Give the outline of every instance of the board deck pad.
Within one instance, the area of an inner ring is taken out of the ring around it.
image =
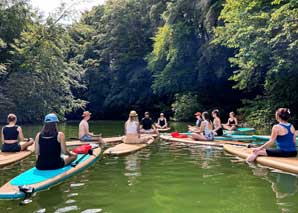
[[[57,170],[38,170],[35,168],[30,169],[22,173],[9,181],[0,188],[0,199],[16,199],[25,197],[25,193],[19,190],[19,186],[23,186],[25,185],[34,189],[35,193],[36,192],[49,188],[60,183],[78,173],[84,170],[88,167],[95,163],[99,156],[101,152],[101,148],[100,147],[93,149],[93,155],[82,155],[85,157],[74,167],[69,165]],[[82,157],[81,153],[73,163],[75,163]]]
[[[59,169],[53,170],[39,170],[35,167],[34,167],[19,175],[10,181],[11,184],[16,186],[29,185],[42,182],[46,180],[54,177],[63,173],[64,173],[74,167],[70,166],[72,165],[68,165],[64,167]],[[88,159],[90,156],[91,155],[87,155],[79,162],[81,163]],[[77,159],[78,159],[83,156],[83,154],[79,154],[77,157]]]

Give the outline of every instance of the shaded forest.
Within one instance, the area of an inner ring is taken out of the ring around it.
[[[16,113],[22,122],[31,122],[39,120],[48,112],[56,112],[61,118],[78,119],[83,109],[91,110],[96,119],[121,119],[126,118],[128,111],[133,109],[141,113],[149,111],[156,115],[161,111],[177,120],[188,120],[192,118],[195,111],[218,109],[225,115],[233,109],[251,125],[258,126],[272,121],[275,109],[279,107],[289,107],[297,118],[298,93],[294,90],[298,89],[298,65],[296,61],[298,54],[298,0],[171,0],[107,0],[104,5],[100,5],[83,14],[80,20],[68,25],[59,22],[59,17],[43,17],[34,11],[27,0],[1,0],[0,8],[0,120],[5,121],[6,115],[11,112]]]

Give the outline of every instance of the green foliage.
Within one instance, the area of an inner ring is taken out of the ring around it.
[[[228,0],[225,5],[220,18],[225,22],[224,26],[216,27],[216,43],[220,43],[228,47],[237,49],[237,53],[230,60],[233,65],[238,69],[231,79],[237,82],[236,88],[248,91],[252,91],[258,95],[262,95],[272,104],[266,106],[275,111],[275,107],[289,107],[297,113],[298,97],[294,91],[298,88],[297,80],[298,76],[297,72],[298,66],[296,61],[297,57],[298,42],[298,2],[290,0],[279,1],[245,0],[236,1]],[[254,103],[259,106],[259,101],[257,98]]]
[[[199,97],[198,96],[191,93],[187,93],[185,94],[176,94],[174,103],[172,105],[172,109],[174,112],[174,120],[181,121],[193,120],[194,116],[194,113],[197,111],[202,111],[203,107],[200,103],[199,101]]]
[[[30,18],[33,17],[25,1],[12,1],[12,6],[7,8],[3,8],[1,19],[8,22],[7,17],[16,16],[17,11],[22,11],[30,17],[21,19],[22,15],[13,24],[3,23],[4,28],[2,28],[1,35],[7,43],[7,48],[10,54],[5,54],[6,58],[4,61],[12,61],[7,64],[6,73],[2,75],[1,82],[1,94],[3,102],[0,107],[0,116],[2,121],[5,121],[8,113],[12,112],[16,113],[20,121],[26,122],[42,119],[44,115],[50,112],[55,112],[61,117],[75,109],[84,106],[84,102],[74,97],[70,89],[78,87],[77,77],[80,71],[80,67],[67,58],[69,47],[72,41],[65,29],[58,25],[52,25],[53,21],[49,19],[47,23],[32,22]],[[17,10],[12,9],[17,8]]]
[[[166,24],[159,28],[153,39],[154,43],[152,52],[147,56],[148,68],[153,73],[154,79],[152,86],[154,93],[161,97],[167,96],[172,97],[177,93],[186,93],[190,91],[200,97],[200,103],[206,108],[223,105],[223,107],[231,108],[239,103],[239,99],[234,99],[236,92],[231,89],[231,84],[228,80],[233,71],[229,66],[228,58],[232,51],[225,49],[219,45],[215,45],[210,43],[213,37],[213,27],[217,26],[217,20],[221,6],[221,1],[195,1],[191,0],[181,1],[172,2],[167,4],[167,10],[162,14]]]
[[[252,100],[243,100],[243,103],[244,107],[243,107],[238,110],[240,113],[244,118],[244,122],[251,126],[256,126],[264,128],[267,128],[275,121],[274,112],[275,111],[271,104],[269,99],[265,97],[257,97],[256,99]]]
[[[267,124],[272,118],[272,113],[279,107],[289,107],[297,115],[298,94],[294,92],[298,87],[298,64],[296,60],[298,56],[298,2],[293,0],[197,0],[178,0],[174,1],[162,0],[109,0],[85,13],[80,20],[69,26],[59,25],[54,18],[49,17],[45,22],[31,9],[27,0],[5,0],[0,2],[0,120],[4,120],[8,112],[16,112],[21,121],[40,120],[46,113],[54,111],[62,117],[82,108],[88,108],[99,118],[119,118],[133,108],[138,111],[170,111],[171,104],[177,120],[191,119],[196,110],[219,108],[223,111],[234,110],[239,107],[241,113],[245,115],[247,121],[254,125]]]

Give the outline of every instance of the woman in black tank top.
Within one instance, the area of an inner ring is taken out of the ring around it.
[[[36,168],[40,170],[52,170],[61,168],[69,164],[75,160],[77,156],[76,154],[72,152],[67,150],[65,142],[65,136],[63,132],[59,132],[57,127],[58,117],[54,114],[48,114],[45,118],[43,127],[40,133],[37,134],[35,141],[35,150],[37,157]],[[61,158],[61,153],[68,155],[69,156],[65,158]]]
[[[2,129],[2,152],[17,152],[21,151],[26,150],[28,146],[32,145],[34,141],[33,140],[32,138],[27,139],[27,141],[25,144],[24,142],[20,144],[19,141],[24,141],[24,136],[21,127],[16,125],[17,119],[16,115],[12,114],[9,114],[7,119],[8,123],[8,125],[4,126]]]
[[[223,128],[230,131],[233,130],[237,130],[238,122],[234,112],[230,112],[229,114],[229,118],[227,123],[225,124],[223,124]]]
[[[156,126],[157,128],[164,129],[168,127],[167,120],[164,116],[164,113],[160,113],[160,117],[158,119]]]

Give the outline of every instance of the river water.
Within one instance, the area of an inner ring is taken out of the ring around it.
[[[48,190],[37,193],[32,199],[32,202],[26,205],[21,205],[19,200],[14,201],[0,200],[0,212],[82,212],[86,213],[105,212],[146,212],[150,213],[159,212],[212,212],[216,213],[223,212],[244,212],[298,212],[298,180],[297,176],[283,173],[253,164],[249,165],[233,156],[226,153],[221,149],[203,146],[176,144],[157,140],[151,146],[133,154],[119,157],[108,157],[102,158],[90,168],[58,185]],[[102,132],[103,137],[123,135],[123,122],[117,121],[99,121],[90,123],[90,129],[96,133]],[[35,156],[31,157],[21,162],[0,169],[0,185],[34,165]],[[78,121],[59,125],[60,130],[65,132],[67,138],[77,137],[77,129]],[[27,137],[33,137],[40,128],[40,125],[26,125],[22,127]],[[176,123],[171,125],[177,130],[185,132],[186,123]]]

